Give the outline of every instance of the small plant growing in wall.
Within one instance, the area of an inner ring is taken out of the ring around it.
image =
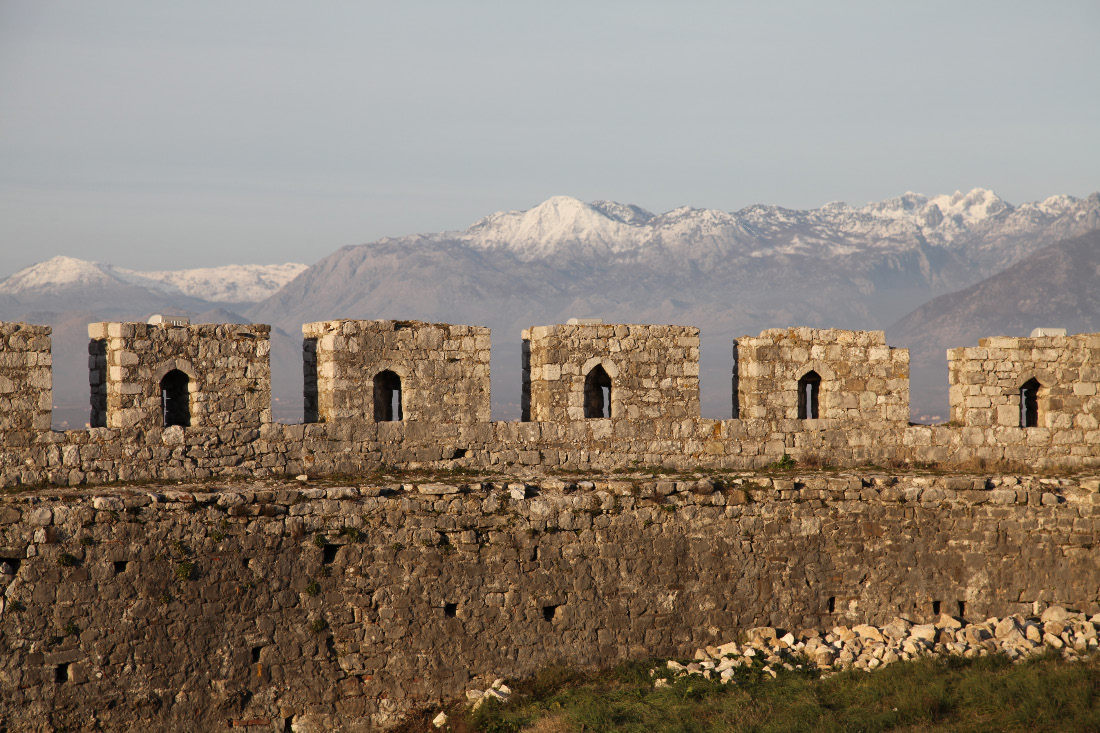
[[[767,470],[773,470],[784,471],[794,469],[796,465],[796,461],[788,454],[784,453],[781,457],[766,467]]]
[[[191,550],[186,544],[179,540],[172,543],[172,548],[179,557],[185,557],[191,554]]]
[[[63,553],[58,556],[57,561],[58,565],[62,567],[73,567],[79,564],[78,558],[68,553]]]
[[[95,544],[95,540],[90,536],[83,536],[80,540],[80,545],[84,547],[91,546]]]
[[[313,544],[320,549],[324,549],[328,544],[327,540],[322,534],[318,534],[313,537]]]
[[[322,617],[315,619],[310,623],[309,628],[313,633],[320,633],[329,628],[329,623]]]
[[[70,621],[63,628],[63,632],[64,636],[72,636],[78,634],[80,630],[78,626],[74,622]]]
[[[305,589],[306,594],[310,596],[316,596],[320,594],[321,590],[320,584],[316,580],[311,580],[307,585]]]
[[[363,534],[359,529],[351,527],[345,527],[340,529],[339,534],[347,537],[353,542],[359,542],[363,538]]]
[[[188,581],[193,579],[196,574],[194,563],[185,560],[177,565],[174,572],[175,578],[180,581]]]

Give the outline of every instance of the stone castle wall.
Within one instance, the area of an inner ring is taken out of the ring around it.
[[[909,416],[909,350],[888,347],[882,331],[849,331],[832,329],[791,328],[766,330],[758,337],[743,337],[735,341],[735,413],[742,419],[797,419],[806,417],[798,413],[800,379],[813,371],[820,377],[819,419],[907,424]]]
[[[63,729],[152,730],[363,731],[391,724],[412,708],[455,698],[497,676],[523,676],[550,664],[609,665],[627,658],[690,656],[695,648],[728,641],[737,631],[766,623],[792,630],[888,620],[897,615],[925,622],[943,613],[971,618],[1039,613],[1048,603],[1092,613],[1100,610],[1100,571],[1094,549],[1100,541],[1100,480],[991,476],[926,476],[880,473],[818,475],[578,479],[476,479],[464,484],[369,483],[312,487],[249,483],[4,494],[0,505],[0,728],[32,732]]]
[[[1037,429],[1067,431],[1066,440],[1072,443],[1085,442],[1086,436],[1100,429],[1100,334],[1083,334],[1074,336],[1053,336],[1026,338],[997,337],[981,339],[977,347],[956,348],[948,351],[951,421],[961,425],[984,427],[988,426],[1021,427],[1021,387],[1031,379],[1039,381]]]
[[[585,419],[586,379],[595,368],[602,368],[613,384],[610,393],[610,418],[637,420],[674,420],[699,416],[699,329],[679,326],[602,325],[562,325],[535,327],[523,331],[523,419],[538,422],[565,422]]]
[[[375,420],[374,379],[385,370],[400,377],[400,400],[403,420],[442,423],[488,422],[490,418],[490,329],[482,327],[403,321],[337,320],[304,324],[306,386],[305,391],[307,420],[321,422],[340,420]]]
[[[212,325],[178,326],[131,323],[94,323],[89,325],[92,398],[91,426],[96,427],[149,429],[163,426],[161,380],[174,369],[187,375],[187,395],[190,426],[229,429],[256,428],[271,421],[270,406],[269,325]]]
[[[3,325],[4,333],[36,335],[6,337],[5,363],[19,363],[2,384],[35,384],[0,415],[0,486],[95,483],[152,479],[190,480],[229,476],[317,475],[374,471],[384,467],[610,469],[641,465],[675,468],[745,469],[763,467],[787,455],[815,466],[922,465],[986,466],[1005,462],[1040,469],[1100,466],[1100,402],[1086,391],[1095,386],[1097,351],[1089,346],[1074,352],[1076,361],[1055,373],[1071,386],[1048,392],[1045,410],[1062,410],[1049,426],[1023,429],[996,423],[914,427],[905,423],[907,353],[885,346],[880,333],[810,330],[768,331],[760,338],[738,340],[737,374],[741,419],[713,420],[698,417],[698,332],[694,329],[654,326],[563,326],[529,329],[525,343],[530,422],[489,421],[488,330],[468,327],[396,322],[335,321],[306,325],[306,391],[321,422],[289,425],[270,423],[267,326],[208,326],[181,328],[124,323],[93,326],[93,402],[108,427],[61,432],[48,431],[48,329]],[[187,427],[164,427],[158,380],[173,368],[189,374],[192,421]],[[400,374],[400,420],[375,421],[371,382],[382,370]],[[610,381],[611,418],[583,419],[584,382],[598,362]],[[819,419],[796,418],[797,383],[808,367],[821,368]],[[1081,336],[1069,342],[1091,344],[1100,336]]]

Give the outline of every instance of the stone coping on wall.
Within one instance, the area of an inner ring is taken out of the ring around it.
[[[457,475],[452,472],[411,471],[391,473],[349,481],[347,477],[223,481],[146,483],[75,488],[57,487],[6,491],[0,495],[0,505],[18,509],[56,502],[93,502],[96,509],[119,511],[144,506],[178,509],[197,504],[225,509],[247,505],[274,506],[276,515],[309,513],[314,510],[289,511],[301,502],[357,500],[376,497],[389,501],[482,500],[502,494],[515,501],[540,497],[568,503],[583,497],[616,496],[661,503],[676,495],[687,502],[722,506],[764,501],[814,500],[829,501],[881,501],[907,503],[1007,504],[1053,506],[1067,503],[1100,508],[1100,472],[1065,475],[933,472],[929,471],[823,470],[671,472],[588,473],[504,473]],[[8,511],[0,524],[16,523],[22,518]],[[243,510],[229,514],[256,515],[264,512]]]
[[[1049,470],[1075,470],[1100,466],[1100,431],[997,427],[851,425],[839,420],[720,420],[692,419],[664,422],[601,419],[559,423],[496,422],[465,424],[435,424],[424,422],[367,423],[355,421],[292,425],[268,424],[251,429],[219,430],[212,428],[98,429],[42,433],[29,446],[0,446],[0,486],[56,484],[64,485],[157,479],[203,480],[217,477],[360,474],[389,467],[459,469],[540,468],[544,470],[605,470],[649,466],[676,470],[709,469],[761,469],[787,455],[804,465],[850,467],[866,465],[978,469],[997,466]]]

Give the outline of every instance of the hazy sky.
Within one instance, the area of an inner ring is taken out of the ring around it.
[[[1100,7],[1098,0],[966,2],[563,2],[385,2],[0,0],[0,276],[59,253],[142,269],[252,262],[314,261],[339,247],[413,232],[463,228],[492,211],[528,208],[556,193],[634,203],[657,212],[683,205],[734,210],[756,202],[810,209],[837,199],[858,205],[913,190],[933,195],[983,185],[1017,204],[1062,192],[1082,197],[1100,188]]]

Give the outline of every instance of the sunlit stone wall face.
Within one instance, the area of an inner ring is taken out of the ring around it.
[[[270,422],[270,327],[266,325],[242,325],[230,324],[177,326],[136,323],[94,323],[89,325],[92,400],[91,423],[93,427],[148,430],[166,427],[164,393],[166,387],[165,378],[179,377],[187,394],[170,396],[188,404],[168,407],[187,412],[189,427],[235,430],[253,429]]]
[[[1022,427],[1021,389],[1030,383],[1037,403],[1034,430],[1028,430],[1028,441],[1046,443],[1051,440],[1050,431],[1059,431],[1061,445],[1074,445],[1083,450],[1100,450],[1100,334],[1082,334],[1073,336],[1051,336],[1028,338],[996,337],[980,339],[977,347],[948,349],[951,416],[952,423],[970,427]]]
[[[780,420],[807,419],[806,413],[799,414],[799,406],[805,402],[805,394],[800,395],[799,382],[812,371],[820,378],[817,419],[855,423],[907,424],[909,417],[909,350],[888,347],[882,331],[853,331],[834,329],[792,328],[764,330],[759,337],[742,337],[734,343],[735,359],[734,387],[739,416],[743,420]]]
[[[676,420],[699,417],[699,329],[691,327],[659,325],[551,325],[523,330],[523,420],[538,422],[570,422],[601,416],[591,391],[599,388],[590,377],[594,369],[601,369],[610,383],[610,419],[632,421]],[[591,393],[586,396],[586,381]]]

